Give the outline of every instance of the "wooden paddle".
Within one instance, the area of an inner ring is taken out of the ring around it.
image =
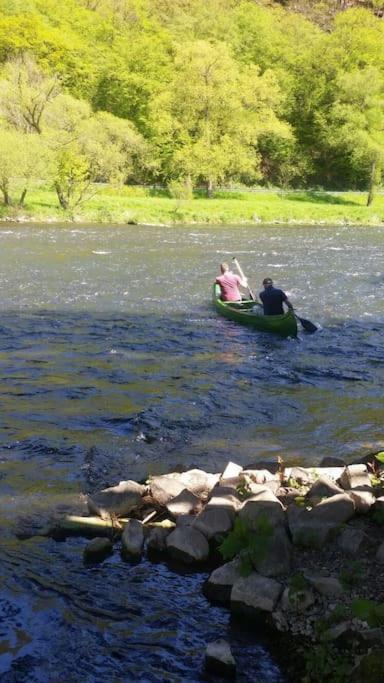
[[[243,280],[246,279],[246,278],[239,263],[236,258],[237,257],[233,257],[232,260],[240,276]],[[249,286],[247,288],[250,296],[252,300],[256,301],[256,298],[253,292]]]
[[[317,331],[317,326],[309,320],[300,317],[294,312],[295,317],[301,324],[306,331],[310,333],[313,333]],[[241,277],[245,280],[245,276],[239,263],[234,256],[232,260],[239,273],[240,277]],[[251,289],[248,287],[249,294],[253,300],[256,300],[255,296]]]

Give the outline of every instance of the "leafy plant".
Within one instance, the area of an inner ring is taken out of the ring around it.
[[[224,560],[228,561],[237,556],[240,558],[240,572],[242,576],[248,576],[251,572],[256,560],[260,561],[264,558],[267,551],[270,540],[273,534],[273,529],[265,515],[261,515],[257,521],[255,530],[250,529],[246,521],[238,517],[235,521],[234,528],[222,542],[218,548]]]
[[[340,653],[334,646],[327,644],[321,644],[304,649],[303,655],[305,666],[305,675],[302,680],[303,683],[338,683],[344,683],[347,681],[352,668],[351,658],[348,653]]]
[[[353,615],[362,620],[367,622],[370,627],[384,627],[384,603],[378,603],[374,601],[366,599],[357,599],[353,601],[351,606]]]

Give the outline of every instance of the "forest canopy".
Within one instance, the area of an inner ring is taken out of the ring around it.
[[[210,194],[215,186],[230,184],[372,190],[381,181],[384,158],[384,18],[384,2],[276,2],[243,0],[65,0],[0,0],[0,190],[4,203],[22,202],[31,182],[41,181],[54,187],[63,209],[85,199],[95,181],[118,183],[156,183],[169,187],[175,195],[186,196],[202,184]],[[20,196],[15,197],[14,178],[23,183]]]

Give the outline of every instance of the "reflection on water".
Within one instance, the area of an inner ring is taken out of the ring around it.
[[[383,348],[384,315],[382,262],[383,230],[379,228],[237,228],[187,229],[11,226],[0,230],[0,280],[1,284],[0,365],[1,430],[0,435],[0,518],[3,550],[0,559],[0,672],[6,681],[96,681],[101,680],[200,681],[201,660],[206,641],[218,637],[229,637],[240,663],[240,680],[279,681],[279,673],[261,645],[256,646],[230,622],[227,611],[209,606],[199,591],[204,575],[173,573],[163,564],[124,565],[118,551],[100,566],[85,569],[82,562],[83,539],[70,539],[61,544],[38,536],[22,542],[14,537],[15,528],[38,532],[53,509],[63,512],[81,504],[81,494],[129,477],[140,480],[153,473],[194,466],[217,472],[231,459],[241,464],[282,454],[288,462],[316,463],[329,453],[349,458],[384,447],[382,427],[384,377]],[[243,328],[218,317],[209,304],[210,284],[220,261],[236,253],[255,291],[266,274],[287,290],[301,315],[321,324],[322,331],[310,337],[302,333],[299,340],[284,340]]]

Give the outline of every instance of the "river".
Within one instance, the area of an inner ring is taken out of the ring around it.
[[[124,564],[118,552],[96,568],[82,566],[83,539],[73,538],[61,543],[38,535],[21,541],[15,534],[20,528],[35,532],[52,509],[65,512],[83,494],[128,478],[141,480],[150,474],[197,466],[216,473],[230,460],[243,464],[282,456],[286,463],[317,464],[324,455],[336,455],[349,460],[384,447],[383,418],[384,374],[384,307],[383,228],[279,226],[259,227],[173,227],[38,225],[2,225],[0,229],[0,378],[1,421],[0,444],[0,515],[2,551],[0,557],[0,681],[4,682],[204,681],[201,665],[206,642],[219,637],[229,638],[239,665],[239,681],[281,682],[284,678],[260,635],[243,632],[224,609],[210,606],[199,591],[206,573],[176,572],[163,563]],[[288,293],[299,314],[320,325],[318,333],[285,340],[243,328],[218,317],[209,304],[211,284],[221,261],[236,255],[256,292],[267,274]]]

